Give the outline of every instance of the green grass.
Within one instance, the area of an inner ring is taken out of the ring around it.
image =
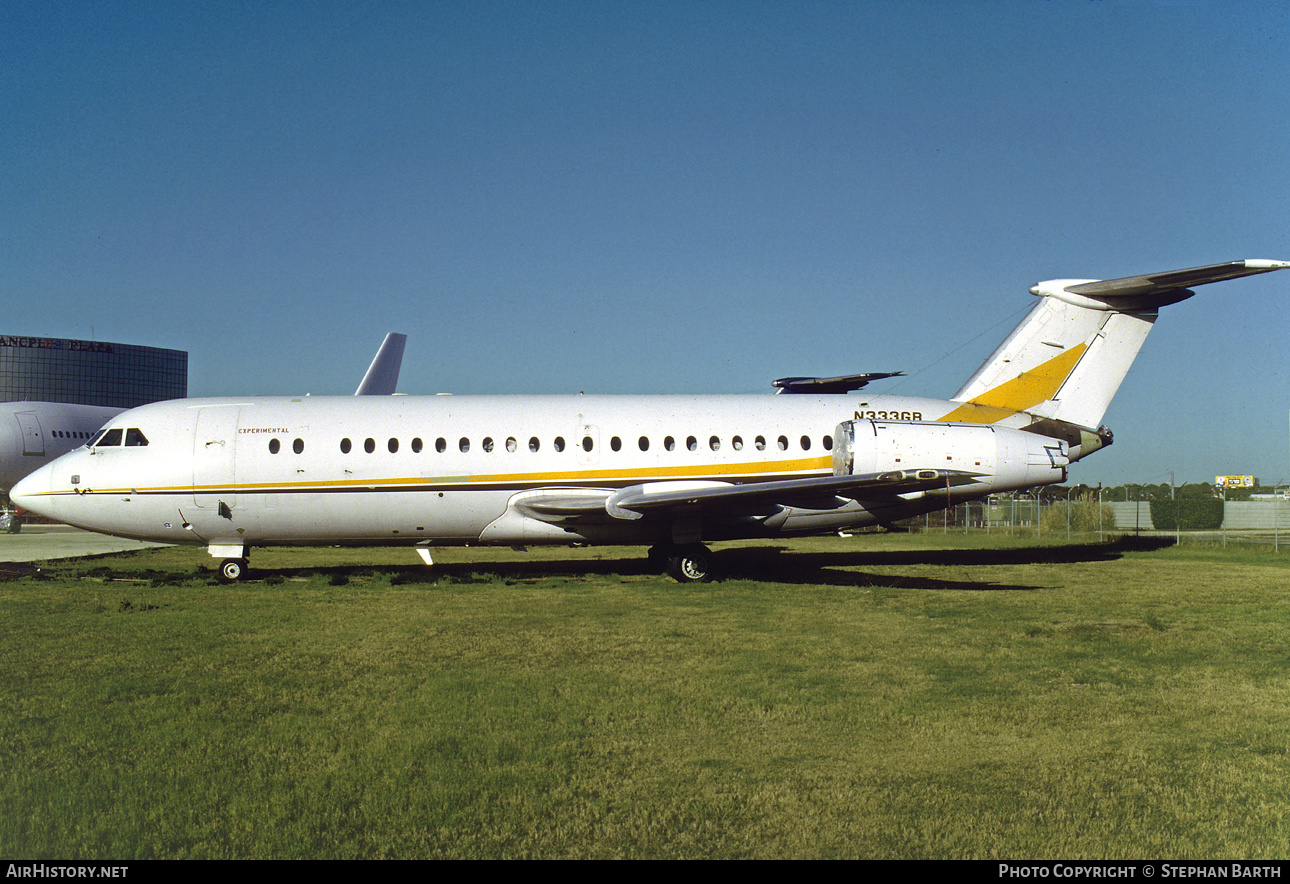
[[[256,581],[234,586],[212,584],[214,561],[190,548],[52,564],[45,573],[0,582],[0,855],[29,858],[272,857],[1283,857],[1289,852],[1290,558],[1245,550],[1037,544],[1032,540],[930,534],[720,546],[714,559],[730,576],[710,585],[681,585],[645,572],[640,549],[439,550],[430,573],[406,550],[256,550]]]

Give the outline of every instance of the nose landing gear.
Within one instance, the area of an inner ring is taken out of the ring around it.
[[[222,559],[219,569],[220,577],[227,582],[235,582],[246,579],[249,573],[248,561],[251,550],[250,545],[223,543],[212,543],[208,545],[208,553],[213,557]]]
[[[249,570],[247,560],[240,558],[229,558],[223,560],[220,566],[220,574],[223,579],[229,582],[236,582],[246,578]]]

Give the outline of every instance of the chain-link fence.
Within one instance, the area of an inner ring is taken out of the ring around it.
[[[1032,495],[1000,496],[985,500],[965,502],[910,520],[906,524],[910,529],[930,534],[941,533],[1041,537],[1077,541],[1094,541],[1126,534],[1173,536],[1179,543],[1246,544],[1265,546],[1275,551],[1290,550],[1290,500],[1228,501],[1224,504],[1221,524],[1215,528],[1199,530],[1157,527],[1152,520],[1152,501],[1102,502],[1099,507],[1095,499],[1072,500],[1043,498]],[[1157,508],[1167,505],[1157,501]]]

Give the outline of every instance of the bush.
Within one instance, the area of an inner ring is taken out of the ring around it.
[[[1055,502],[1044,509],[1040,522],[1041,531],[1046,534],[1066,532],[1067,528],[1067,508],[1070,508],[1069,526],[1072,533],[1093,533],[1099,531],[1099,506],[1095,495],[1084,495],[1075,500]],[[1101,506],[1101,530],[1108,531],[1115,528],[1115,520],[1112,508],[1104,502]]]
[[[1217,529],[1222,525],[1224,500],[1215,498],[1208,499],[1166,500],[1150,500],[1152,522],[1157,530],[1172,530]]]

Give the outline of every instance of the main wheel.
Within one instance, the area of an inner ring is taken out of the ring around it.
[[[230,558],[225,560],[221,563],[220,570],[221,575],[226,581],[235,582],[245,578],[248,570],[246,559]]]
[[[709,552],[702,544],[689,544],[674,550],[668,557],[668,574],[679,582],[704,582],[710,579],[711,575]]]

